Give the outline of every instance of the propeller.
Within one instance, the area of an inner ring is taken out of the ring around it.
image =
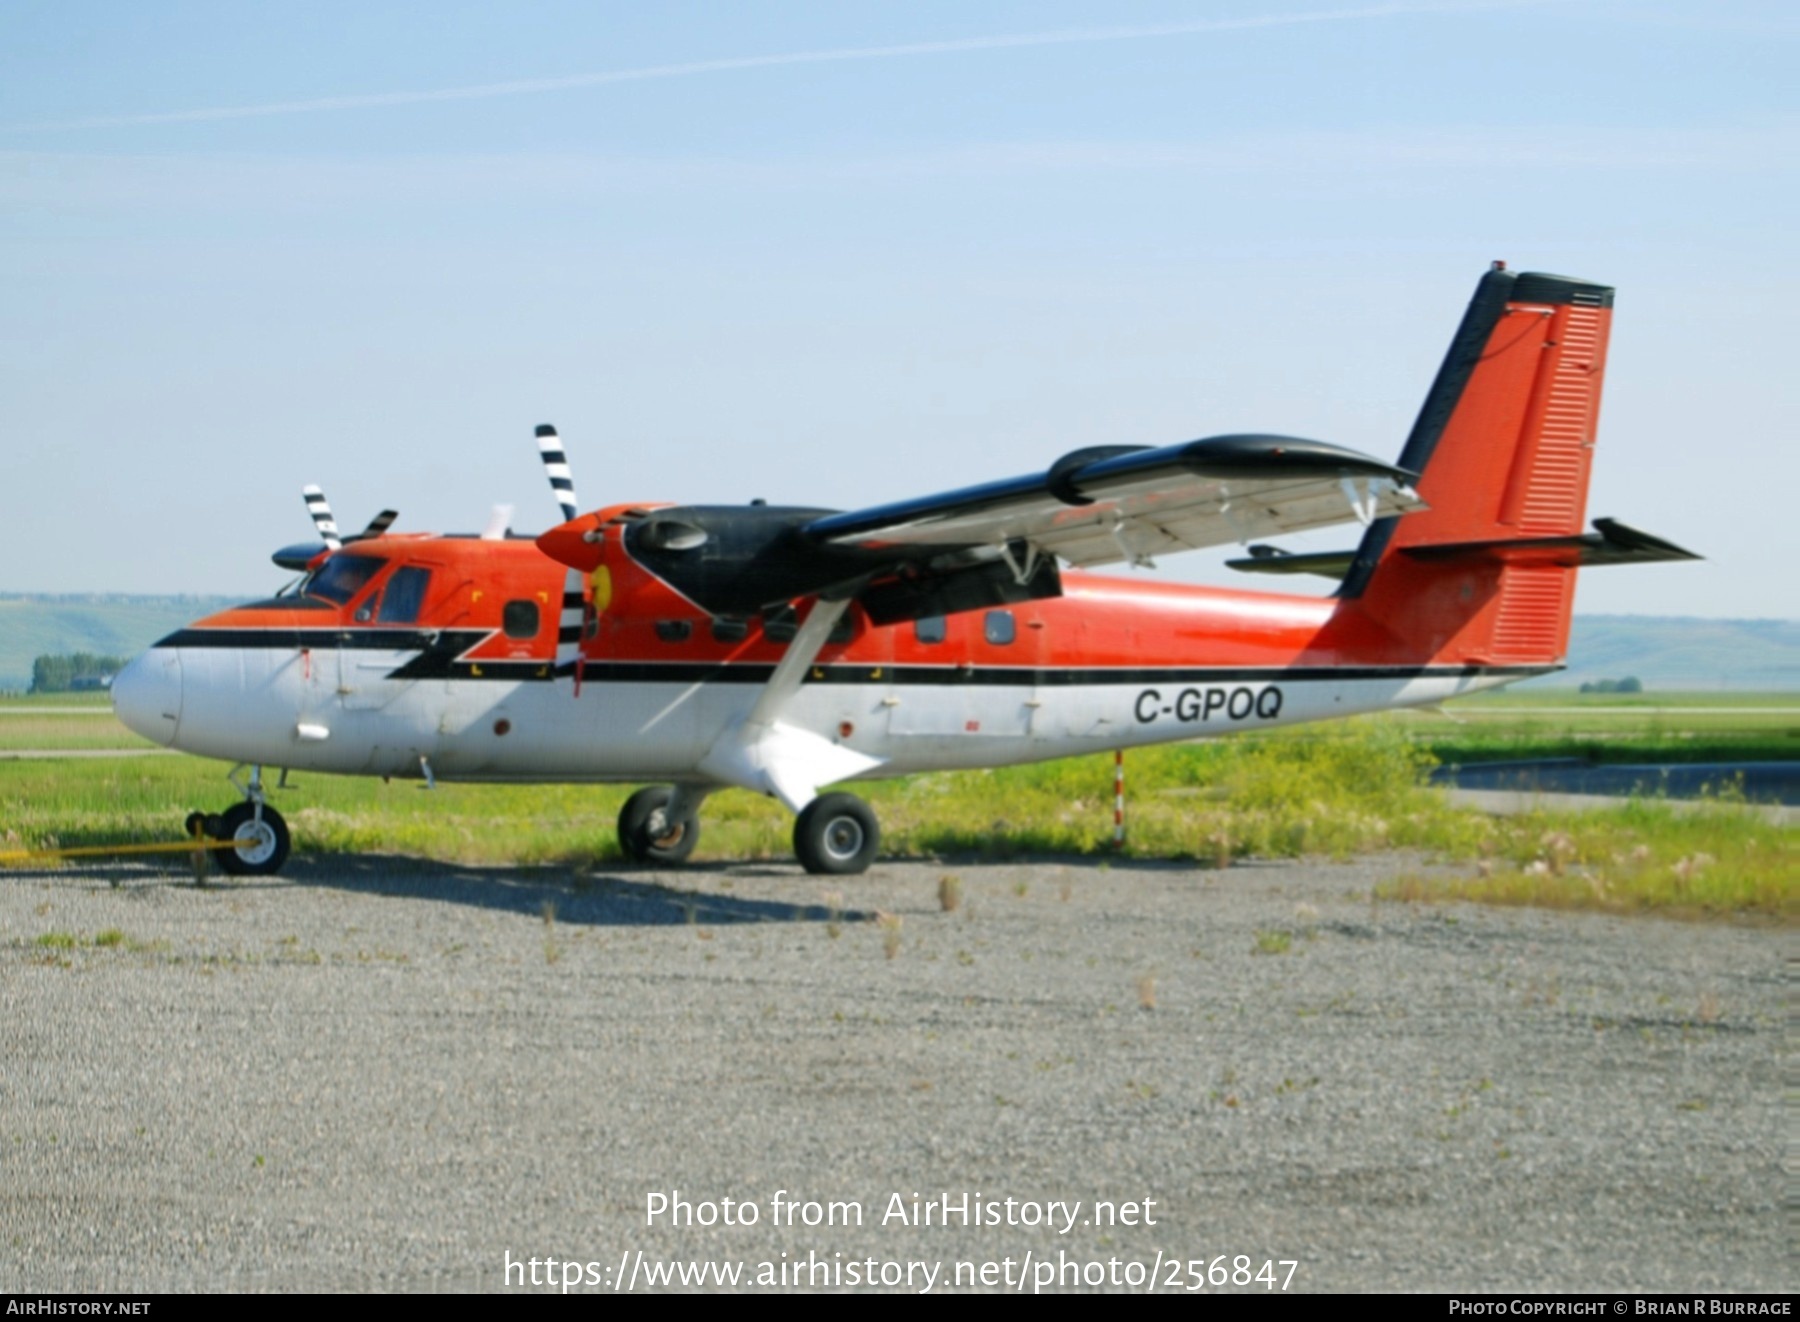
[[[567,663],[575,674],[575,693],[579,694],[579,666],[581,637],[585,619],[586,591],[581,571],[571,568],[566,573],[559,622],[556,663],[559,670]],[[553,494],[561,510],[563,523],[575,519],[579,512],[579,501],[574,488],[571,472],[559,434],[553,425],[543,424],[536,428],[536,437],[542,463]]]
[[[283,547],[271,557],[279,567],[297,572],[304,572],[321,553],[343,549],[344,545],[383,536],[398,518],[398,511],[384,508],[361,531],[347,538],[341,536],[328,500],[318,484],[307,484],[302,492],[304,502],[321,540],[314,543],[301,543]]]

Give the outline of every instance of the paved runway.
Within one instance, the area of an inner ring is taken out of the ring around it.
[[[208,887],[134,865],[8,876],[0,886],[0,1145],[0,1279],[13,1291],[534,1289],[505,1262],[570,1261],[600,1291],[685,1263],[749,1272],[731,1290],[806,1261],[830,1275],[850,1262],[941,1273],[1053,1271],[1047,1289],[1094,1288],[1111,1263],[1186,1291],[1212,1271],[1293,1273],[1293,1291],[1791,1291],[1796,1284],[1786,1197],[1789,934],[1777,928],[1372,901],[1376,883],[1430,865],[1406,856],[1213,868],[1068,860],[1013,865],[880,863],[866,877],[825,881],[780,863],[678,872],[441,866],[400,858],[296,859],[291,879]],[[712,1225],[652,1215],[653,1195],[711,1205]],[[778,1221],[783,1198],[842,1210],[836,1224]],[[1064,1229],[1015,1218],[1053,1203],[1080,1207]],[[967,1199],[999,1210],[993,1222],[941,1214]],[[757,1209],[756,1224],[718,1222],[725,1199]],[[954,912],[939,904],[946,875],[961,889]]]

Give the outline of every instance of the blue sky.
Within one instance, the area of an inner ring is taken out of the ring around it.
[[[0,422],[9,480],[0,491],[4,591],[261,592],[281,580],[267,553],[308,533],[299,487],[320,481],[350,526],[393,504],[408,528],[475,529],[504,502],[525,530],[555,521],[531,438],[539,421],[563,429],[585,506],[635,499],[860,506],[1038,468],[1072,448],[1263,429],[1395,455],[1474,281],[1490,259],[1616,283],[1620,293],[1590,514],[1614,515],[1707,554],[1707,563],[1586,574],[1578,610],[1702,615],[1800,616],[1790,566],[1800,562],[1800,394],[1792,354],[1800,16],[1777,3],[1174,3],[287,5],[13,3],[0,7]],[[1253,586],[1204,553],[1164,561],[1168,577]],[[1297,549],[1337,546],[1346,532],[1294,540]]]

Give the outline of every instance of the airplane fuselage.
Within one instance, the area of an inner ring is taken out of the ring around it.
[[[117,681],[114,698],[128,724],[160,742],[206,757],[320,772],[476,781],[690,781],[721,733],[746,719],[787,647],[792,621],[708,617],[653,577],[614,560],[598,611],[589,584],[587,626],[574,663],[555,661],[564,572],[529,543],[389,537],[352,549],[382,563],[344,603],[292,597],[218,613],[168,637]],[[1296,724],[1442,700],[1543,671],[1546,667],[1429,663],[1403,656],[1371,662],[1365,641],[1343,636],[1329,598],[1197,588],[1069,572],[1060,597],[880,627],[852,607],[838,641],[827,642],[781,718],[874,762],[863,777],[1006,764]],[[413,622],[381,623],[381,598],[402,567],[424,565],[445,579]]]

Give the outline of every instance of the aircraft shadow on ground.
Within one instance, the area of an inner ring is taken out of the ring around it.
[[[397,898],[421,899],[542,918],[549,905],[557,924],[604,926],[654,926],[873,921],[874,911],[687,890],[615,871],[582,875],[563,868],[507,865],[461,865],[404,857],[345,854],[292,859],[279,879],[248,879],[255,883],[327,888]]]

